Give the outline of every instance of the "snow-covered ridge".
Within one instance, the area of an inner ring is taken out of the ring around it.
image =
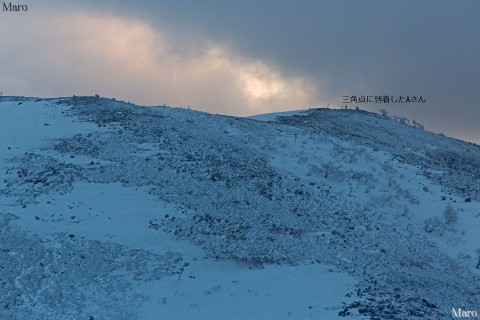
[[[261,120],[213,115],[191,110],[159,107],[154,110],[99,97],[45,99],[1,97],[0,102],[2,178],[1,182],[2,232],[16,237],[4,237],[0,259],[22,265],[21,269],[10,268],[4,280],[9,289],[1,293],[9,308],[0,309],[0,318],[46,318],[55,311],[58,318],[116,319],[126,309],[130,318],[156,319],[159,314],[188,319],[202,309],[201,319],[219,319],[232,314],[256,319],[302,319],[313,317],[328,319],[347,316],[388,319],[440,319],[450,317],[452,307],[480,310],[479,280],[477,271],[480,186],[480,147],[431,133],[370,113],[353,110],[314,109]],[[106,255],[111,269],[100,274],[101,283],[116,294],[111,296],[91,285],[90,260],[77,257],[90,247],[93,260]],[[303,285],[278,295],[278,286],[293,272]],[[309,287],[309,279],[314,283],[339,283],[333,302],[328,298],[330,291]],[[92,289],[99,304],[88,308],[79,306],[81,297]],[[73,295],[76,299],[59,310],[62,298],[52,292]],[[456,219],[448,220],[442,214],[450,203]],[[38,242],[37,256],[27,253],[30,242]],[[209,273],[218,267],[226,276],[217,280]],[[253,292],[269,295],[259,305]],[[212,303],[219,298],[225,309],[217,311]],[[268,277],[272,287],[255,286]],[[62,267],[67,281],[52,272]],[[68,291],[68,283],[74,283],[78,290]],[[294,299],[306,291],[310,298]]]

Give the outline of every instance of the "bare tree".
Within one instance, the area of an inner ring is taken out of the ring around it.
[[[324,170],[324,178],[328,178],[328,176],[334,168],[332,159],[330,159],[328,163],[324,163],[322,166]]]

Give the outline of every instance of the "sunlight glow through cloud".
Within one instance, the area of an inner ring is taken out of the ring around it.
[[[6,83],[6,79],[15,79],[14,74],[22,73],[23,78],[33,80],[22,85],[25,92],[14,93],[43,96],[76,95],[91,95],[96,93],[145,105],[159,105],[186,106],[210,112],[234,115],[247,115],[309,107],[319,99],[314,81],[295,76],[287,76],[274,66],[254,58],[237,55],[226,45],[198,39],[184,46],[183,50],[176,50],[184,44],[172,34],[163,33],[142,22],[111,15],[79,13],[33,21],[25,30],[25,36],[35,40],[38,54],[21,69],[8,70],[0,75],[0,84]],[[28,74],[48,74],[48,80],[40,84]],[[46,29],[57,31],[39,34],[37,30]],[[7,39],[14,44],[16,39]],[[26,56],[28,52],[20,52]]]

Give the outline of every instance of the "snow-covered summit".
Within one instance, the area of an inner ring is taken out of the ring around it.
[[[380,115],[356,110],[315,109],[277,115],[240,118],[165,107],[147,108],[99,97],[82,97],[47,99],[0,97],[1,216],[2,234],[0,258],[4,267],[0,318],[23,319],[158,319],[225,319],[289,319],[354,317],[368,319],[449,319],[453,308],[480,312],[478,234],[480,223],[480,146],[438,135]]]

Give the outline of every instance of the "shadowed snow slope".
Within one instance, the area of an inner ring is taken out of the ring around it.
[[[480,147],[419,129],[399,121],[364,111],[319,109],[242,118],[214,115],[191,110],[162,107],[141,107],[119,101],[95,97],[44,99],[0,96],[0,203],[1,319],[334,319],[350,317],[358,319],[447,319],[452,317],[452,308],[480,312],[479,250],[478,233],[480,226]]]

